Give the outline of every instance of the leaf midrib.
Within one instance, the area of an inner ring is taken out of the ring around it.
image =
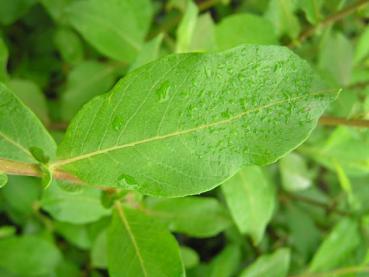
[[[118,201],[115,206],[119,216],[128,234],[136,253],[139,261],[140,267],[142,271],[144,276],[146,277],[148,276],[144,263],[143,257],[142,257],[137,243],[135,238],[128,221],[126,217],[123,209],[124,209]]]
[[[32,158],[33,161],[34,159],[34,158],[32,154],[25,148],[20,144],[12,139],[6,135],[4,133],[0,132],[0,137],[4,137],[2,138],[7,141],[23,152],[28,156]]]
[[[85,154],[80,155],[70,158],[56,161],[50,165],[53,168],[76,162],[82,160],[86,159],[113,151],[131,147],[156,141],[165,140],[165,139],[179,136],[188,134],[205,129],[229,123],[242,118],[246,115],[250,113],[258,111],[272,107],[289,102],[303,99],[307,97],[321,95],[325,93],[331,92],[331,90],[322,91],[305,95],[284,99],[245,111],[230,118],[222,120],[207,124],[205,124],[188,129],[174,132],[163,135],[159,135],[141,140],[128,143],[121,145],[117,145]]]

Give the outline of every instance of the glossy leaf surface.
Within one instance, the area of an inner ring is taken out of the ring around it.
[[[134,71],[118,83],[110,93],[94,99],[82,109],[72,122],[58,152],[59,161],[52,165],[76,175],[88,183],[134,189],[146,194],[165,196],[180,196],[199,193],[215,187],[234,174],[244,165],[263,165],[271,163],[303,142],[315,126],[318,118],[335,95],[333,91],[326,88],[306,63],[286,48],[271,46],[258,46],[246,45],[228,51],[212,54],[181,54],[168,56]]]

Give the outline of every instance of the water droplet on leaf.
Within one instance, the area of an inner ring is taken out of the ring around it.
[[[158,90],[157,89],[156,93],[158,97],[159,102],[162,103],[168,100],[169,98],[169,94],[170,84],[167,80],[166,82],[162,83]]]
[[[118,131],[123,127],[124,121],[123,117],[118,115],[119,116],[116,116],[113,120],[112,125],[114,130],[117,131]]]

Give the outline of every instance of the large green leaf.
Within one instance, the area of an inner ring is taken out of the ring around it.
[[[32,154],[36,149],[38,152],[43,151],[44,155],[51,159],[55,156],[56,146],[54,141],[35,115],[25,106],[20,101],[7,87],[0,83],[0,158],[25,162],[37,162],[37,161]]]
[[[184,198],[162,199],[152,199],[149,204],[151,214],[162,221],[162,222],[167,224],[172,231],[183,233],[196,237],[207,237],[216,235],[225,229],[230,225],[231,221],[226,212],[217,200],[213,198],[199,197],[188,197]]]
[[[263,165],[271,163],[303,142],[315,126],[319,117],[335,95],[323,85],[306,62],[302,60],[286,48],[274,46],[260,46],[246,45],[228,51],[211,54],[198,53],[170,55],[133,71],[120,81],[110,93],[98,97],[85,105],[72,122],[58,151],[59,161],[51,165],[76,175],[87,183],[135,189],[146,194],[165,196],[182,196],[206,191],[218,185],[234,174],[244,165]]]
[[[151,20],[152,9],[150,0],[107,0],[103,1],[97,0],[88,0],[84,1],[76,1],[69,5],[67,9],[69,21],[85,38],[89,42],[98,50],[105,55],[118,60],[127,61],[132,61],[142,46],[143,41]]]
[[[243,43],[260,44],[277,44],[276,33],[272,24],[266,19],[262,17],[251,14],[245,14],[238,14],[229,16],[225,18],[216,26],[215,30],[217,46],[221,49],[231,48]]]
[[[260,257],[252,264],[243,271],[240,276],[243,277],[258,277],[262,276],[275,277],[286,277],[289,269],[290,259],[290,253],[289,249],[282,248],[269,255],[265,255]]]
[[[138,211],[123,207],[118,204],[115,212],[112,221],[107,237],[108,267],[110,275],[113,277],[117,276],[121,277],[128,276],[150,276],[154,277],[167,276],[184,276],[184,268],[181,260],[179,248],[175,240],[166,228],[153,219]]]
[[[268,182],[261,169],[256,166],[251,166],[245,168],[222,185],[223,193],[233,218],[240,232],[245,234],[249,234],[253,240],[255,244],[259,243],[263,236],[267,223],[270,221],[275,205],[274,186]]]
[[[28,235],[30,236],[18,237],[11,237],[3,239],[0,239],[0,270],[5,269],[6,271],[16,275],[4,275],[7,276],[51,276],[55,269],[58,263],[61,259],[61,255],[55,245],[39,237]]]

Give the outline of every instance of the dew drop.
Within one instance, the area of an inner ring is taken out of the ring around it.
[[[118,131],[123,127],[124,121],[123,117],[118,115],[118,116],[115,117],[112,122],[112,126],[115,131]]]
[[[165,102],[169,99],[169,95],[170,83],[168,81],[164,81],[166,82],[162,83],[158,90],[157,89],[156,93],[158,97],[159,103],[161,103]]]

